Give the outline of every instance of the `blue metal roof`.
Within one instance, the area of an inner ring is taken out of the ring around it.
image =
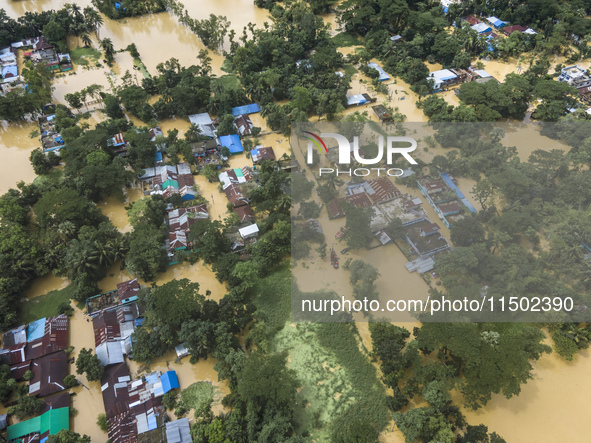
[[[163,159],[162,153],[161,151],[157,151],[155,154],[155,161],[157,162],[161,162]]]
[[[14,77],[18,76],[18,70],[16,65],[10,65],[2,67],[2,78],[6,78],[7,74],[10,77]]]
[[[173,389],[179,388],[179,382],[175,371],[168,371],[162,375],[161,378],[163,392],[166,394],[168,392]]]
[[[247,105],[232,108],[232,115],[235,116],[246,114],[250,114],[260,112],[260,107],[258,103],[255,103]]]
[[[236,133],[232,135],[228,135],[219,137],[221,145],[227,147],[231,154],[235,154],[242,153],[244,150],[240,138]]]
[[[390,77],[383,69],[383,68],[376,63],[372,62],[367,64],[368,67],[372,68],[377,70],[379,74],[378,79],[380,81],[385,81],[389,79]]]
[[[477,211],[472,204],[471,204],[460,190],[446,173],[442,173],[440,174],[442,178],[450,188],[454,190],[457,196],[468,209],[473,213],[477,213]]]
[[[148,426],[148,431],[153,430],[157,428],[157,416],[155,415],[151,415],[153,416],[149,416],[147,420]]]
[[[37,339],[42,338],[45,332],[45,328],[46,318],[43,318],[29,324],[27,328],[27,343]]]

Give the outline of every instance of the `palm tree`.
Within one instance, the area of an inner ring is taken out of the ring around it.
[[[127,243],[122,239],[116,239],[109,242],[109,246],[112,254],[112,261],[113,263],[118,261],[124,259],[129,249]]]
[[[75,236],[76,232],[76,227],[74,223],[70,221],[65,221],[61,223],[60,223],[57,228],[58,233],[66,240],[72,239]]]
[[[86,7],[84,10],[84,22],[87,27],[88,31],[93,31],[98,39],[99,37],[99,29],[104,23],[102,16],[94,9],[91,7]]]
[[[330,174],[326,177],[325,181],[326,181],[325,185],[331,192],[332,193],[336,193],[337,190],[344,182],[338,178],[335,174]]]
[[[115,52],[113,44],[110,38],[105,38],[100,41],[100,44],[105,54],[105,56],[108,60],[112,60]]]
[[[87,47],[87,48],[92,46],[92,42],[90,37],[88,33],[83,33],[81,36],[81,40],[84,46]]]
[[[276,207],[278,211],[286,213],[290,211],[291,205],[291,196],[288,194],[282,194],[277,200]]]

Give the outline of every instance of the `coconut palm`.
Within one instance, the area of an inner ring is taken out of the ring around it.
[[[83,33],[80,38],[84,46],[87,47],[87,48],[92,46],[92,42],[90,37],[88,33]]]
[[[84,10],[84,22],[88,30],[89,31],[93,31],[98,39],[99,37],[99,30],[101,26],[102,26],[104,22],[102,17],[96,10],[91,7],[85,7]]]
[[[276,203],[276,207],[278,211],[286,213],[290,211],[291,205],[291,196],[287,194],[283,194],[278,198]]]
[[[326,177],[325,182],[325,186],[332,192],[330,193],[335,193],[339,187],[343,185],[344,182],[337,177],[336,174],[330,174]]]
[[[57,228],[58,233],[66,240],[72,239],[76,234],[76,227],[74,223],[70,221],[65,221],[61,223],[60,223]]]
[[[112,61],[115,51],[113,44],[110,38],[105,38],[100,41],[100,44],[105,54],[105,56],[108,61]]]

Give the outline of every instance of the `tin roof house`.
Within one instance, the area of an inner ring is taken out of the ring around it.
[[[251,157],[253,164],[256,164],[261,161],[266,160],[273,161],[276,159],[275,154],[272,147],[264,147],[259,145],[250,151]]]
[[[191,123],[199,128],[201,135],[203,135],[210,138],[214,138],[216,135],[216,129],[212,119],[211,118],[208,113],[197,114],[189,115],[188,117]]]
[[[390,76],[384,71],[382,67],[377,64],[378,63],[371,62],[366,65],[370,68],[376,69],[379,73],[378,78],[379,81],[385,81],[390,79]]]
[[[166,439],[167,443],[191,443],[193,442],[190,431],[190,427],[189,423],[188,418],[185,417],[171,422],[166,423],[165,427]]]
[[[31,365],[31,369],[33,376],[29,383],[29,394],[39,397],[47,396],[65,389],[64,380],[68,373],[68,367],[67,356],[65,350],[39,358],[33,361]]]
[[[242,137],[247,136],[252,134],[252,129],[255,127],[251,120],[247,114],[242,114],[244,115],[239,115],[234,118],[234,126],[236,127],[238,134]]]
[[[227,147],[231,155],[238,154],[244,152],[244,150],[240,138],[236,133],[231,135],[219,136],[220,145],[223,147]]]
[[[231,112],[234,117],[241,115],[245,115],[260,112],[260,107],[258,103],[255,103],[247,105],[232,108]]]

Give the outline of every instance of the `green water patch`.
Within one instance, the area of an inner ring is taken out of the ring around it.
[[[70,52],[70,56],[73,63],[75,64],[84,66],[95,63],[99,60],[101,56],[101,52],[93,48],[89,47],[78,47]]]
[[[229,89],[240,90],[241,88],[240,82],[238,76],[234,74],[227,74],[214,79],[211,81],[219,84],[221,88],[225,89]]]
[[[322,441],[329,439],[330,435],[330,425],[350,407],[356,400],[356,394],[349,381],[346,372],[338,363],[335,355],[320,345],[317,336],[316,325],[312,324],[299,323],[297,324],[287,324],[276,336],[273,343],[276,351],[281,352],[285,350],[288,354],[288,366],[296,372],[298,381],[302,384],[297,396],[295,418],[298,425],[298,433],[308,429],[314,437]]]
[[[357,36],[351,33],[347,32],[342,32],[337,34],[331,38],[332,42],[338,47],[344,47],[357,46],[361,44]]]
[[[201,410],[205,409],[209,405],[218,400],[221,394],[218,388],[207,382],[195,382],[185,389],[181,391],[181,395],[180,395],[183,406],[188,409]]]
[[[352,65],[347,64],[347,65],[344,66],[344,71],[346,75],[352,76],[359,72],[358,69],[357,69]]]

